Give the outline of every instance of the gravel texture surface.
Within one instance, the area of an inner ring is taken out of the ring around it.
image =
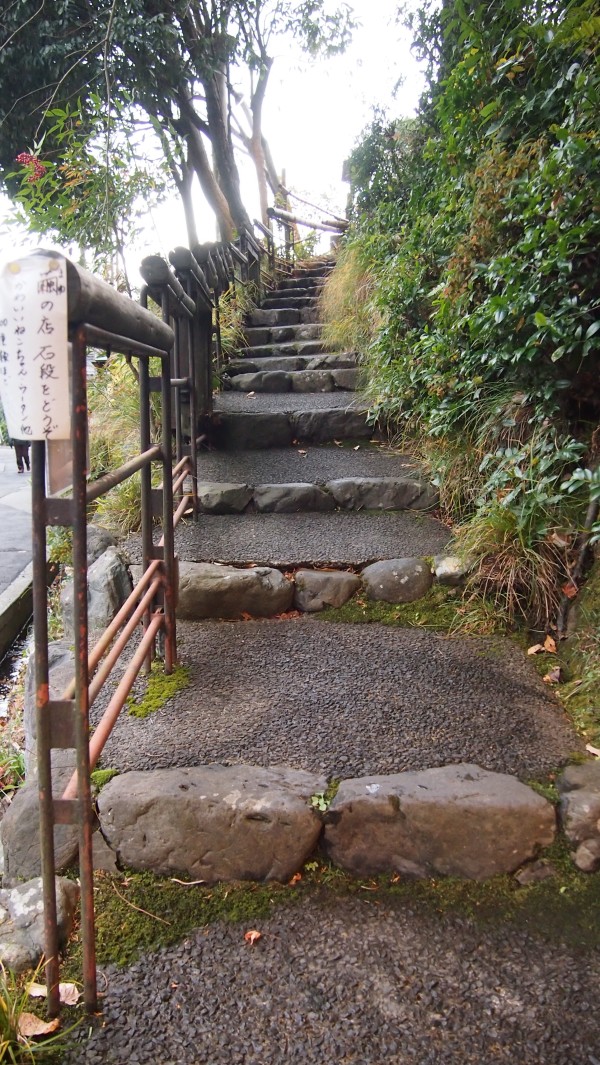
[[[280,412],[287,413],[295,411],[339,409],[366,410],[366,404],[352,393],[342,391],[326,393],[256,393],[227,392],[215,397],[214,411],[238,412],[242,411],[247,413],[262,412]]]
[[[175,548],[180,558],[189,561],[218,561],[237,564],[254,563],[258,565],[297,566],[318,564],[361,565],[380,559],[417,556],[422,557],[443,553],[450,541],[450,531],[435,519],[425,514],[410,512],[332,512],[326,513],[307,512],[294,514],[248,513],[241,515],[203,515],[197,525],[179,525],[176,531]],[[130,537],[125,546],[132,562],[141,561],[139,537]]]
[[[582,746],[553,697],[521,650],[505,638],[450,639],[420,630],[301,620],[255,622],[179,622],[179,657],[190,669],[190,686],[176,695],[165,707],[142,721],[123,713],[106,747],[102,764],[129,770],[216,762],[290,766],[340,778],[429,767],[470,761],[490,770],[509,772],[526,779],[554,768]]]
[[[194,934],[182,944],[149,955],[122,972],[108,968],[103,1002],[105,1026],[88,1037],[88,1027],[82,1026],[80,1046],[69,1054],[64,1065],[319,1065],[503,1065],[599,1065],[600,1043],[595,1005],[600,994],[600,959],[597,953],[580,955],[509,927],[484,929],[461,917],[438,918],[391,899],[324,898],[303,900],[292,907],[279,909],[259,925],[263,938],[251,948],[244,940],[244,926],[216,924]]]
[[[408,455],[395,453],[389,449],[365,443],[355,450],[351,447],[316,446],[280,448],[258,451],[204,452],[199,455],[198,468],[198,477],[201,482],[215,481],[248,483],[254,485],[269,483],[302,482],[323,483],[328,480],[346,477],[391,477],[411,475],[419,471],[419,463]]]

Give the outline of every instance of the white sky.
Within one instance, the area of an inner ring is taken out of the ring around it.
[[[399,0],[349,0],[360,26],[355,32],[352,45],[344,55],[316,61],[289,52],[277,56],[271,75],[265,103],[263,129],[271,148],[278,171],[285,169],[288,186],[315,203],[327,205],[338,214],[344,215],[347,187],[341,181],[342,165],[377,104],[389,109],[394,116],[406,116],[414,113],[423,85],[422,75],[411,53],[407,32],[394,21]],[[148,219],[148,226],[132,253],[132,265],[146,254],[157,252],[165,254],[176,245],[187,243],[182,209],[175,195],[173,201],[162,205]],[[250,162],[240,164],[244,200],[252,218],[258,214],[254,172]],[[200,240],[215,240],[213,215],[198,202]],[[0,252],[15,254],[16,235],[6,239],[0,234]],[[23,247],[40,244],[23,234]],[[394,88],[400,79],[402,83],[394,99]]]

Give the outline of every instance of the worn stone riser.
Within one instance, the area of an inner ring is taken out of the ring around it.
[[[284,370],[251,372],[233,375],[228,386],[235,391],[247,392],[286,393],[292,392],[301,393],[328,393],[336,391],[357,391],[358,371],[353,369],[340,369],[336,371],[302,369],[294,369],[291,373]]]
[[[396,604],[416,603],[427,595],[435,584],[448,585],[446,577],[448,558],[441,556],[435,559],[432,570],[431,559],[416,556],[393,560],[380,559],[358,568],[332,566],[325,570],[301,565],[296,568],[257,565],[249,567],[216,562],[180,562],[177,616],[186,621],[275,617],[292,610],[310,614],[329,608],[340,608],[355,599]],[[140,565],[131,568],[137,581],[142,571]]]
[[[289,412],[252,413],[228,411],[219,411],[219,424],[214,434],[216,447],[225,450],[261,449],[291,445],[293,441],[308,443],[326,443],[336,440],[371,440],[375,434],[375,427],[368,423],[366,410],[335,407],[307,411],[301,410]]]
[[[341,511],[426,511],[434,509],[439,503],[437,491],[419,478],[349,477],[319,482],[297,482],[258,484],[206,482],[198,484],[199,509],[202,513],[215,514],[241,515],[247,512],[270,513],[287,513]]]
[[[294,308],[274,308],[268,309],[258,308],[251,313],[248,318],[248,327],[260,327],[267,326],[272,327],[303,324],[319,324],[317,311],[313,306],[300,309]]]
[[[323,326],[319,323],[282,326],[271,328],[267,326],[259,327],[250,327],[246,329],[244,335],[247,348],[264,345],[277,344],[289,342],[296,343],[304,341],[320,340]]]
[[[307,339],[294,342],[287,342],[276,344],[255,345],[242,350],[241,357],[257,358],[282,357],[305,355],[309,356],[330,353],[326,347],[320,340]]]
[[[226,374],[231,377],[241,374],[261,372],[283,371],[289,373],[296,371],[325,369],[330,370],[357,369],[357,356],[351,352],[349,353],[329,354],[315,357],[311,356],[298,356],[278,358],[277,357],[232,359],[226,365]]]
[[[317,299],[313,296],[308,295],[300,296],[283,294],[276,296],[269,296],[262,302],[262,309],[266,310],[301,309],[305,309],[312,308],[314,315],[314,320],[318,319]]]
[[[506,774],[492,773],[476,765],[466,763],[420,771],[342,780],[331,805],[323,799],[328,785],[324,776],[286,768],[266,769],[249,765],[226,766],[214,765],[127,773],[113,779],[99,794],[98,807],[101,833],[121,866],[167,875],[184,871],[208,884],[241,879],[287,882],[317,850],[328,855],[336,866],[358,876],[399,873],[414,878],[448,875],[477,880],[514,872],[555,839],[557,817],[551,803],[525,784]]]

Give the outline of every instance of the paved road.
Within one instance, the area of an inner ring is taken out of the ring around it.
[[[1,595],[31,561],[31,488],[29,473],[18,474],[14,451],[9,446],[0,446],[0,593]]]

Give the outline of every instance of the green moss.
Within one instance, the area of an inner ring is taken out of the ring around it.
[[[201,885],[188,886],[147,872],[128,872],[125,877],[115,877],[98,871],[94,876],[96,920],[96,951],[99,966],[111,963],[121,966],[129,964],[146,952],[178,942],[193,930],[218,921],[235,922],[250,928],[269,916],[278,905],[294,901],[298,897],[292,888],[278,884],[232,883],[205,887]],[[80,979],[82,959],[80,937],[70,943],[64,970],[64,979]],[[185,881],[187,875],[181,873],[180,880]]]
[[[115,768],[106,768],[104,769],[95,769],[90,775],[90,779],[93,786],[98,790],[105,786],[112,778],[119,774],[119,770]]]
[[[329,622],[334,621],[357,624],[377,623],[400,627],[418,627],[438,632],[488,635],[497,630],[497,620],[489,611],[484,602],[465,601],[461,590],[435,584],[428,594],[415,602],[404,604],[392,604],[367,600],[364,596],[358,595],[340,608],[329,608],[315,615],[315,619]]]
[[[347,897],[372,897],[386,904],[405,906],[437,915],[458,914],[485,925],[517,927],[544,941],[561,942],[587,951],[600,948],[600,875],[581,874],[571,862],[565,841],[560,839],[543,854],[556,871],[553,877],[521,888],[512,876],[499,876],[484,882],[444,878],[415,880],[387,874],[368,879],[355,879],[319,857],[307,862],[301,875],[288,885],[241,882],[211,886],[187,885],[148,873],[129,872],[122,878],[99,872],[94,875],[98,964],[128,965],[148,951],[176,943],[196,929],[221,921],[239,924],[245,929],[256,927],[283,906],[294,905],[298,900],[309,898],[333,901]],[[71,941],[64,967],[64,979],[80,979],[81,967],[81,944],[78,937]]]
[[[150,673],[146,679],[146,689],[143,695],[132,694],[127,701],[128,710],[131,715],[140,718],[144,718],[162,708],[177,692],[186,688],[189,683],[189,671],[187,667],[177,666],[169,676],[164,671],[162,663],[154,662]]]

